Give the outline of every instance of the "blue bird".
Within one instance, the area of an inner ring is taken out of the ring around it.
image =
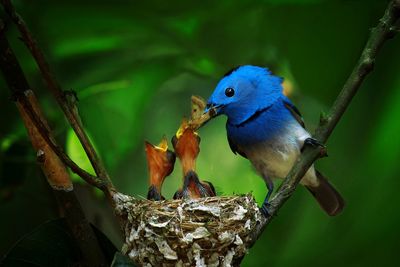
[[[305,128],[300,112],[282,92],[282,78],[275,76],[266,68],[248,65],[244,65],[233,69],[224,75],[208,100],[205,112],[213,108],[216,116],[223,114],[227,116],[226,128],[229,145],[233,152],[241,155],[249,160],[266,183],[268,191],[261,210],[264,214],[268,214],[268,201],[273,191],[273,183],[272,178],[285,178],[299,156],[305,143],[318,144],[317,140],[313,139]],[[329,215],[334,216],[341,212],[344,206],[344,200],[336,190],[320,172],[316,171],[312,165],[301,181],[316,199],[324,211]]]

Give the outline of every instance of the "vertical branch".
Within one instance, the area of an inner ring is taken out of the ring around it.
[[[76,112],[74,112],[73,107],[66,101],[65,94],[61,87],[57,81],[46,60],[43,53],[39,48],[36,42],[22,18],[16,12],[10,0],[0,0],[6,12],[11,18],[18,28],[22,36],[22,39],[34,58],[41,72],[48,89],[52,93],[62,110],[81,143],[98,177],[103,180],[106,186],[103,190],[109,199],[115,190],[108,174],[101,160],[83,128],[81,121]]]
[[[64,165],[61,160],[43,136],[42,132],[38,127],[34,120],[37,119],[41,121],[43,126],[48,133],[48,138],[52,139],[50,129],[42,113],[38,102],[32,90],[29,89],[28,83],[6,38],[3,27],[0,30],[0,68],[2,72],[10,90],[14,95],[17,107],[20,113],[33,147],[37,153],[37,159],[46,178],[54,193],[60,208],[65,218],[75,240],[77,245],[82,253],[84,264],[87,266],[106,266],[107,263],[105,259],[94,232],[86,218],[73,190],[73,186],[69,175]],[[36,114],[37,118],[31,115]]]
[[[314,138],[324,143],[327,141],[330,135],[349,105],[352,99],[360,87],[366,76],[372,71],[376,57],[381,48],[386,41],[394,37],[396,33],[396,24],[399,20],[400,14],[400,0],[392,0],[389,4],[383,16],[376,27],[372,29],[370,36],[362,52],[359,60],[340,92],[327,116],[321,118],[320,123],[315,132]],[[321,151],[321,147],[313,147],[307,146],[289,173],[273,198],[270,202],[270,214],[262,221],[252,237],[254,244],[276,213],[294,192],[299,182],[313,163],[320,157]]]

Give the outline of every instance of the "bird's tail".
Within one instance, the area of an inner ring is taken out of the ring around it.
[[[340,213],[344,207],[345,203],[342,197],[336,189],[329,182],[322,174],[315,170],[315,172],[319,182],[319,186],[311,186],[307,185],[306,188],[310,191],[324,211],[330,216],[334,216]]]

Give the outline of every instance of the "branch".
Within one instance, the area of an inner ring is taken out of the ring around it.
[[[315,131],[314,138],[325,144],[330,135],[349,105],[352,99],[360,87],[365,78],[373,69],[377,54],[385,42],[389,39],[393,38],[396,33],[395,24],[399,20],[400,12],[400,0],[392,0],[389,4],[383,16],[376,27],[372,29],[370,36],[363,50],[359,60],[354,69],[345,83],[341,91],[327,116],[321,118],[319,125]],[[306,172],[311,166],[321,155],[321,148],[307,146],[298,160],[287,176],[275,195],[270,202],[270,215],[265,218],[260,224],[252,237],[253,245],[261,235],[276,213],[295,191],[296,187]]]
[[[104,186],[103,181],[82,169],[64,153],[60,146],[53,140],[47,123],[43,121],[41,114],[38,114],[38,109],[35,110],[31,97],[33,93],[14,54],[6,38],[2,22],[0,22],[0,54],[0,67],[9,88],[13,94],[15,99],[22,107],[26,116],[30,119],[37,129],[39,135],[63,162],[75,173],[83,178],[86,182],[103,190]]]
[[[357,64],[344,86],[328,115],[322,118],[314,136],[318,140],[325,143],[353,98],[368,73],[372,71],[375,59],[384,42],[394,36],[396,32],[395,28],[395,24],[399,17],[400,5],[400,0],[393,0],[389,5],[378,25],[374,28]],[[104,168],[93,147],[86,135],[82,126],[78,114],[73,112],[73,107],[65,100],[65,94],[55,79],[41,51],[40,51],[22,19],[15,11],[9,0],[0,0],[9,15],[17,26],[22,35],[22,38],[35,59],[40,69],[48,87],[55,97],[81,142],[98,176],[104,184],[106,192],[112,193],[114,189],[107,173]],[[270,215],[265,218],[261,218],[259,224],[251,228],[250,240],[246,241],[251,244],[255,243],[278,210],[294,192],[298,183],[316,159],[320,158],[321,148],[306,147],[303,153],[298,160],[271,201],[270,204]],[[47,141],[50,145],[54,144],[49,136],[41,120],[37,120],[35,123],[41,131],[41,134],[48,137]],[[123,203],[128,198],[127,204],[130,208],[138,208],[131,203],[130,198],[117,193],[113,196],[117,199],[120,198]],[[135,222],[141,218],[150,219],[152,217],[132,216],[128,217]],[[132,229],[125,228],[125,235],[129,237]],[[38,117],[34,112],[30,112],[32,118]],[[20,99],[26,99],[19,91]],[[11,77],[11,83],[18,79]],[[53,145],[54,151],[59,151],[57,147]],[[8,69],[8,65],[4,65],[3,68]],[[121,218],[127,223],[126,217]],[[156,228],[167,229],[166,227],[158,227]],[[114,209],[120,208],[117,204]],[[63,161],[67,159],[60,156]],[[157,237],[163,237],[161,234]]]
[[[46,178],[54,193],[57,200],[58,206],[69,227],[78,247],[82,253],[83,259],[82,263],[86,266],[106,266],[107,263],[94,232],[85,216],[73,190],[72,182],[66,169],[58,154],[66,156],[52,139],[52,135],[49,127],[42,113],[38,102],[32,90],[29,89],[28,83],[7,40],[0,20],[0,68],[2,72],[10,90],[16,97],[16,104],[30,139],[33,147],[37,153],[37,159]],[[82,171],[80,168],[67,157],[67,159],[73,163],[75,167]]]
[[[114,188],[107,172],[101,160],[97,154],[94,148],[82,126],[78,113],[74,112],[74,107],[71,106],[66,99],[65,94],[56,80],[51,70],[49,65],[45,59],[43,52],[39,48],[36,42],[25,23],[18,13],[15,10],[10,0],[0,0],[6,12],[11,18],[18,28],[22,36],[22,39],[36,61],[39,68],[46,83],[48,90],[52,93],[65,115],[71,126],[75,132],[85,151],[98,177],[103,180],[103,184],[106,186],[103,191],[108,195],[112,195]],[[71,163],[65,156],[60,158],[70,167]],[[80,171],[80,177],[83,173],[87,178],[88,175]]]

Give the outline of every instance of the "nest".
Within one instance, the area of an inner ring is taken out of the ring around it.
[[[123,253],[128,256],[136,263],[142,266],[237,266],[246,253],[251,241],[250,235],[263,218],[252,195],[221,197],[212,197],[193,200],[173,200],[157,201],[141,200],[118,193],[114,196],[117,214],[124,220],[125,242],[122,249]]]

